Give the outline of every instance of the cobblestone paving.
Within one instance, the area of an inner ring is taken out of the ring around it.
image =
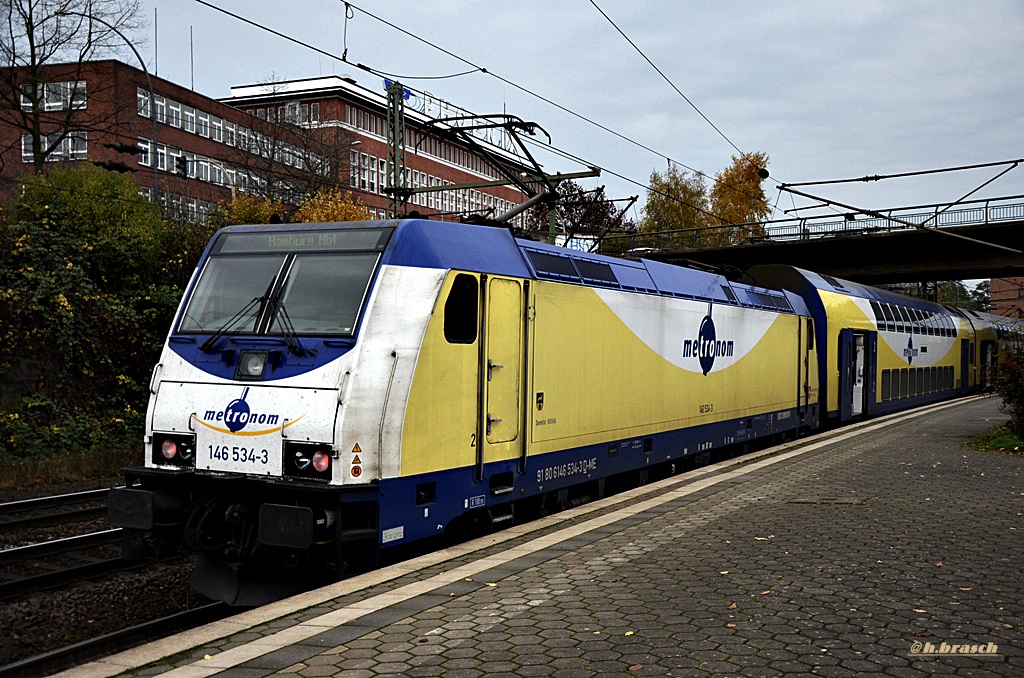
[[[1024,576],[1020,565],[1024,504],[1024,457],[968,450],[962,436],[988,431],[1001,418],[994,398],[959,405],[785,461],[625,521],[475,578],[374,614],[222,672],[221,676],[556,676],[568,678],[606,673],[630,676],[893,676],[898,678],[939,674],[963,676],[1024,676]],[[282,621],[197,651],[188,661],[280,630]],[[943,654],[953,646],[974,646],[975,657]],[[324,613],[321,608],[292,616],[292,622]],[[160,672],[167,666],[141,669],[137,676]]]

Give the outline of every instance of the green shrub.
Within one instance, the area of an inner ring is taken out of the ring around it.
[[[76,453],[100,455],[116,449],[115,457],[125,457],[124,449],[140,450],[150,375],[178,301],[208,234],[201,228],[163,221],[157,208],[140,195],[136,184],[125,176],[88,166],[72,169],[59,167],[46,174],[23,178],[20,194],[0,211],[0,342],[0,462]]]
[[[1008,430],[1020,438],[1024,438],[1024,336],[1017,334],[1009,337],[1000,353],[999,360],[993,375],[993,387],[995,391],[1002,399],[1002,409],[1009,414],[1010,419],[1007,423]]]

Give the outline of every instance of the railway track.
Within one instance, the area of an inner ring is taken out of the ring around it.
[[[0,677],[6,678],[11,677],[48,675],[70,667],[121,651],[229,616],[238,611],[218,602],[163,617],[65,647],[38,655],[0,667]]]
[[[109,489],[97,489],[88,491],[64,494],[3,503],[0,503],[0,532],[7,532],[52,526],[98,518],[106,516],[106,499]]]
[[[29,592],[58,586],[124,569],[134,564],[122,560],[120,546],[122,530],[118,528],[13,548],[0,551],[0,600],[7,600]]]

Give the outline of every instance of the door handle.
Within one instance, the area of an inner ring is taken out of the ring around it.
[[[486,433],[489,435],[491,432],[491,427],[492,423],[498,423],[502,422],[502,419],[493,417],[489,412],[486,418],[487,424],[486,429]]]
[[[487,380],[491,382],[493,375],[492,373],[494,369],[500,369],[504,367],[503,365],[494,363],[492,359],[488,359],[487,364]]]

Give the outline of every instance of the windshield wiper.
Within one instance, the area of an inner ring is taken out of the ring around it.
[[[267,299],[267,295],[254,298],[226,322],[200,346],[200,350],[206,353],[212,352],[216,344],[233,326],[237,322],[254,308],[259,306]]]
[[[280,302],[277,306],[276,318],[280,326],[287,345],[290,352],[299,357],[303,357],[311,353],[299,344],[297,334],[288,314],[283,302]]]

